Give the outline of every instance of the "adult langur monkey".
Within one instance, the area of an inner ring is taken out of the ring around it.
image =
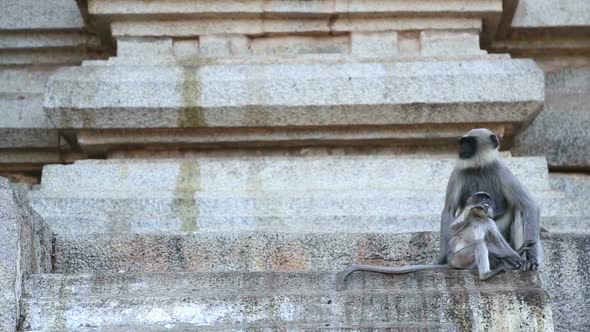
[[[441,215],[439,264],[444,264],[448,261],[447,254],[451,236],[451,225],[472,194],[479,191],[488,192],[494,199],[496,208],[494,219],[500,231],[504,237],[516,251],[525,251],[526,262],[524,266],[518,261],[509,256],[501,259],[515,269],[528,270],[537,270],[542,261],[542,249],[540,241],[540,209],[530,194],[502,161],[499,156],[499,139],[490,129],[472,129],[459,139],[459,158],[448,182],[444,207]],[[491,256],[492,267],[499,263],[497,257]]]
[[[522,252],[518,253],[511,248],[500,232],[493,218],[494,214],[494,200],[488,193],[480,192],[474,194],[467,200],[466,205],[461,212],[450,225],[451,236],[446,255],[447,264],[415,265],[396,267],[385,267],[369,265],[352,265],[336,275],[336,290],[342,290],[346,277],[351,273],[357,271],[367,271],[391,274],[401,274],[425,270],[476,269],[477,268],[480,280],[486,280],[504,271],[511,270],[512,266],[501,260],[494,269],[490,270],[490,255],[501,258],[509,257],[521,264],[526,263],[520,256]]]

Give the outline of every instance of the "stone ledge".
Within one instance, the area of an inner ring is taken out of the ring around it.
[[[201,279],[212,289],[177,296],[169,292],[160,296],[144,295],[139,291],[125,294],[126,290],[155,282],[149,275],[130,275],[134,280],[125,281],[116,276],[98,276],[87,280],[98,280],[98,284],[92,284],[89,296],[77,297],[66,294],[56,294],[48,299],[32,297],[27,300],[27,316],[32,328],[37,328],[60,317],[67,318],[66,328],[74,329],[89,323],[102,328],[117,327],[117,322],[158,327],[166,326],[176,328],[180,326],[207,325],[208,330],[245,328],[250,329],[263,328],[266,324],[272,332],[278,323],[281,327],[316,326],[324,322],[322,330],[344,327],[390,327],[404,331],[481,330],[488,328],[501,330],[516,326],[528,331],[552,331],[551,307],[536,275],[531,273],[509,274],[485,284],[475,281],[473,276],[464,272],[440,274],[426,272],[392,278],[360,273],[351,277],[351,289],[341,292],[333,291],[333,274],[283,274],[263,273],[191,274],[176,274],[160,275],[159,289],[169,289],[175,285],[190,285]],[[115,285],[120,285],[120,292],[104,297],[92,296]],[[67,312],[60,304],[64,303],[81,309]],[[406,285],[408,289],[394,288],[391,284]],[[423,283],[433,287],[423,289],[419,287]],[[34,280],[41,283],[45,280],[39,276]],[[62,280],[52,277],[58,286]],[[80,285],[86,285],[83,278],[79,278]],[[228,285],[225,289],[219,289],[224,283]],[[211,293],[207,292],[216,289],[220,292]],[[196,289],[203,289],[201,283]]]
[[[245,1],[233,1],[229,0],[189,2],[183,1],[153,1],[147,6],[143,0],[94,0],[89,3],[89,13],[96,15],[111,15],[148,16],[156,14],[176,16],[180,14],[199,15],[209,16],[215,14],[222,16],[227,14],[248,16],[250,14],[256,14],[260,16],[272,14],[277,15],[312,15],[357,14],[362,15],[380,13],[403,14],[410,12],[429,14],[446,14],[450,12],[455,12],[459,15],[468,16],[485,13],[499,13],[502,9],[502,1],[472,0],[451,1],[431,0],[416,2],[411,0],[393,1],[382,1],[378,0],[364,1],[320,1],[316,0],[303,2],[297,1],[263,0]]]
[[[67,194],[74,187],[81,191],[109,194],[117,192],[134,191],[155,192],[176,190],[239,193],[284,191],[359,190],[432,190],[442,194],[455,163],[454,158],[426,158],[380,155],[363,156],[325,156],[207,157],[190,159],[132,160],[90,160],[78,161],[72,165],[49,165],[45,167],[39,196],[53,192]],[[549,191],[548,174],[545,158],[541,157],[504,158],[507,165],[525,186],[535,191]]]
[[[96,37],[84,32],[80,29],[79,31],[52,31],[36,30],[0,31],[0,49],[5,50],[21,50],[44,49],[50,50],[57,49],[65,49],[70,50],[83,49],[85,50],[89,48],[96,49],[100,49],[100,43]]]
[[[338,332],[352,330],[356,332],[373,332],[377,330],[413,332],[429,331],[438,332],[453,332],[457,330],[452,324],[446,323],[420,322],[363,322],[336,324],[332,321],[317,321],[302,323],[281,323],[278,328],[276,322],[267,322],[247,324],[215,324],[215,326],[186,323],[174,324],[174,329],[179,331],[202,332],[249,331],[281,332],[287,329],[291,331],[314,331],[319,330],[327,332]],[[169,328],[146,323],[128,324],[112,326],[108,326],[108,332],[114,332],[142,331],[149,332],[158,332]],[[101,328],[81,327],[74,329],[78,332],[97,332],[104,330]],[[54,328],[51,332],[69,332],[69,329],[62,329]],[[32,332],[37,330],[26,330]]]
[[[402,130],[431,125],[464,125],[471,124],[507,126],[507,135],[513,135],[519,125],[530,120],[542,106],[544,97],[542,71],[530,60],[486,60],[435,62],[393,62],[350,64],[287,64],[217,65],[194,67],[166,66],[88,66],[68,68],[57,72],[48,82],[44,106],[52,122],[60,129],[84,130],[107,129],[127,129],[136,130],[130,137],[120,136],[120,143],[136,142],[137,131],[168,128],[181,129],[217,128],[228,134],[237,129],[250,128],[272,128],[279,132],[283,129],[312,127],[328,129],[344,126],[403,126]],[[222,139],[217,143],[231,143]],[[329,141],[329,134],[322,139]],[[160,142],[165,145],[167,137]]]
[[[130,297],[170,297],[227,295],[260,291],[260,293],[289,294],[335,291],[335,272],[249,272],[229,271],[227,272],[216,272],[136,273],[63,274],[34,274],[27,279],[24,289],[24,296],[41,300],[57,300],[62,297],[72,300],[77,299],[83,300],[89,297],[106,299],[113,296]],[[345,291],[358,293],[363,291],[372,292],[413,292],[442,290],[457,291],[473,288],[483,291],[522,289],[541,287],[540,275],[535,272],[510,272],[501,274],[487,281],[480,281],[474,273],[468,271],[452,270],[443,272],[437,271],[427,271],[395,276],[364,272],[353,273],[347,279]],[[140,283],[145,287],[135,287]]]
[[[99,28],[104,31],[108,30],[112,22],[113,35],[140,36],[185,35],[188,30],[192,31],[192,36],[230,30],[240,34],[266,33],[306,31],[315,33],[320,32],[349,31],[372,31],[395,30],[396,26],[401,30],[447,29],[459,27],[448,22],[473,22],[477,30],[483,30],[483,43],[488,44],[496,32],[502,12],[502,1],[445,1],[435,0],[415,2],[415,1],[308,1],[303,2],[267,1],[258,0],[245,2],[227,1],[207,1],[191,2],[151,1],[148,6],[144,1],[129,0],[123,1],[98,0],[88,3],[88,12],[100,21]]]

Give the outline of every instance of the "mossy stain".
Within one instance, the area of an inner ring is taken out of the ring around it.
[[[199,210],[195,198],[195,194],[200,188],[200,166],[197,161],[183,161],[180,165],[176,181],[176,185],[173,202],[173,209],[182,223],[180,230],[184,233],[193,233],[198,231],[197,219],[199,214]]]
[[[201,100],[202,88],[200,80],[197,77],[197,67],[183,68],[183,76],[180,87],[182,100],[182,105],[177,124],[179,128],[198,128],[205,127],[206,123],[202,107],[200,106]]]

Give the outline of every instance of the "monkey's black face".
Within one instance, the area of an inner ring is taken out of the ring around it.
[[[458,140],[459,148],[459,157],[462,159],[468,159],[474,156],[477,152],[477,147],[478,147],[476,138],[474,137],[462,137]]]

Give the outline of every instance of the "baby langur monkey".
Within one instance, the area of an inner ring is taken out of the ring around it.
[[[425,270],[477,269],[480,280],[486,280],[504,271],[512,270],[511,266],[504,262],[502,258],[509,257],[524,264],[525,260],[520,256],[526,248],[520,249],[521,253],[514,251],[503,237],[493,219],[495,203],[491,196],[484,192],[477,192],[467,200],[466,205],[456,219],[451,223],[451,237],[447,253],[447,264],[415,265],[396,267],[387,267],[368,265],[352,265],[337,274],[336,279],[336,290],[342,290],[346,277],[351,273],[357,271],[366,271],[390,274],[402,274]],[[490,255],[499,259],[499,265],[490,271]]]

